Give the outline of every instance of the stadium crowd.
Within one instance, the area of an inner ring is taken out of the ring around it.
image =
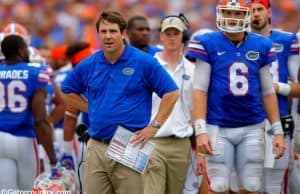
[[[95,22],[101,11],[109,9],[119,11],[123,14],[126,19],[134,15],[144,15],[149,21],[150,26],[154,31],[152,34],[152,45],[159,42],[157,31],[161,18],[167,15],[183,12],[190,21],[190,31],[196,31],[197,29],[206,28],[216,29],[215,23],[216,1],[208,0],[54,0],[50,1],[36,0],[0,0],[0,29],[10,22],[15,22],[24,25],[29,31],[32,37],[32,45],[37,48],[56,45],[71,42],[75,40],[81,40],[90,43],[92,47],[98,49],[100,46],[97,40],[97,36],[94,27]],[[295,33],[300,27],[299,21],[300,19],[300,3],[296,0],[272,0],[272,24],[274,28],[278,28]]]

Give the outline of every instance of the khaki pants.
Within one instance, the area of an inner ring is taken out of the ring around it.
[[[85,194],[143,194],[143,184],[142,175],[127,167],[105,156],[105,152],[108,145],[90,138],[88,142],[85,161],[85,175],[84,173]]]
[[[145,174],[145,194],[182,194],[183,188],[188,167],[189,163],[190,156],[191,146],[189,138],[185,138],[181,139],[172,137],[167,137],[165,138],[156,138],[152,140],[155,144],[154,149],[152,156],[153,160],[153,163],[150,163]]]

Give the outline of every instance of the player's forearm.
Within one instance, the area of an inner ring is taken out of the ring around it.
[[[299,99],[300,95],[300,84],[298,83],[292,83],[290,84],[291,90],[289,96],[292,97],[298,97]]]
[[[206,119],[207,101],[207,93],[202,91],[198,89],[194,89],[193,94],[193,119],[194,123],[195,133],[197,135],[205,133],[208,133],[206,125]]]
[[[279,111],[278,106],[277,98],[274,92],[270,94],[266,95],[262,98],[264,109],[267,115],[267,117],[271,124],[276,122],[280,121]]]
[[[66,104],[74,107],[84,112],[87,112],[88,110],[88,106],[87,102],[83,97],[79,95],[74,93],[70,93],[66,94],[62,93],[62,96]]]
[[[77,120],[76,120],[73,118],[68,117],[66,116],[64,120],[64,141],[72,141],[74,137],[75,131]]]
[[[278,106],[277,97],[275,93],[271,93],[271,94],[263,96],[263,103],[266,114],[268,119],[271,124],[271,127],[274,135],[283,135],[283,131],[280,119],[279,111]]]
[[[154,120],[162,125],[167,119],[172,111],[175,104],[179,96],[179,94],[178,90],[164,94],[161,100],[158,112],[154,119]]]
[[[38,120],[40,121],[35,121],[35,131],[38,143],[42,145],[43,145],[44,148],[47,154],[50,159],[56,159],[53,143],[53,135],[52,130],[50,124],[47,120]]]
[[[207,101],[207,93],[202,91],[198,89],[194,89],[193,92],[193,119],[194,121],[198,119],[204,119],[205,121],[206,117]]]
[[[56,105],[56,106],[51,113],[49,118],[50,122],[54,124],[54,125],[62,119],[63,119],[66,106],[65,107],[65,103],[63,103]]]
[[[298,83],[289,83],[291,84],[287,83],[278,82],[274,83],[275,92],[278,94],[285,96],[294,97],[300,97],[300,84]]]
[[[54,81],[52,79],[52,83],[54,87],[55,95],[53,99],[53,104],[54,102],[55,107],[50,114],[49,118],[51,123],[55,124],[54,125],[62,119],[63,119],[65,110],[66,109],[66,105],[63,99],[62,98],[61,94],[60,89]]]

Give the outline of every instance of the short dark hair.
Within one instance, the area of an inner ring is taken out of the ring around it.
[[[81,41],[79,42],[75,42],[69,45],[66,50],[65,54],[67,57],[71,57],[75,54],[82,50],[90,47],[90,44],[86,42],[81,42]]]
[[[5,37],[1,43],[1,48],[2,52],[5,57],[5,59],[10,59],[15,57],[18,56],[19,53],[21,49],[27,48],[27,45],[25,41],[22,37],[18,35],[13,34]]]
[[[127,30],[129,30],[133,28],[134,26],[134,22],[137,20],[147,21],[147,18],[143,16],[137,15],[132,17],[128,20],[127,25]]]
[[[96,29],[99,34],[99,29],[100,23],[104,20],[105,20],[112,23],[116,23],[119,27],[120,31],[123,32],[126,28],[126,22],[122,15],[118,12],[114,11],[103,11],[99,17],[96,23]]]

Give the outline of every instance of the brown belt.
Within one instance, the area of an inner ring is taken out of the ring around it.
[[[100,142],[107,145],[110,143],[110,140],[105,140],[93,137],[91,138],[94,140]]]

